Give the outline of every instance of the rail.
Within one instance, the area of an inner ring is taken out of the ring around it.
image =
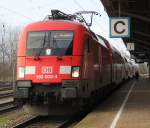
[[[32,124],[37,121],[38,118],[39,120],[39,116],[37,115],[33,115],[35,116],[32,116],[24,120],[23,121],[16,124],[12,124],[14,125],[10,127],[12,128],[21,128],[29,126],[31,124]]]
[[[11,110],[15,108],[17,107],[14,105],[14,101],[13,97],[14,93],[12,84],[8,82],[0,82],[0,113],[3,113]]]

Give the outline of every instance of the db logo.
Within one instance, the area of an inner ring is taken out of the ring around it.
[[[42,74],[52,74],[52,67],[50,66],[46,66],[42,67]]]

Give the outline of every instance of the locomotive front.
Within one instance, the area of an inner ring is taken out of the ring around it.
[[[82,35],[84,28],[80,25],[76,23],[72,23],[68,21],[51,21],[47,22],[40,22],[31,24],[27,26],[22,34],[18,45],[17,64],[17,74],[16,89],[16,93],[15,98],[29,103],[36,104],[62,104],[67,100],[77,99],[80,91],[80,80],[82,76],[81,73],[81,66],[83,43],[83,39]]]

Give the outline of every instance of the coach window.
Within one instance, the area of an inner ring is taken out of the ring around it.
[[[85,49],[84,53],[86,54],[90,52],[90,43],[88,38],[85,44]]]

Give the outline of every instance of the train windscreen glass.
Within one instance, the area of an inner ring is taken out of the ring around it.
[[[69,31],[39,31],[37,32],[29,32],[27,38],[27,47],[26,54],[29,56],[66,56],[72,55],[73,43],[73,32]]]

